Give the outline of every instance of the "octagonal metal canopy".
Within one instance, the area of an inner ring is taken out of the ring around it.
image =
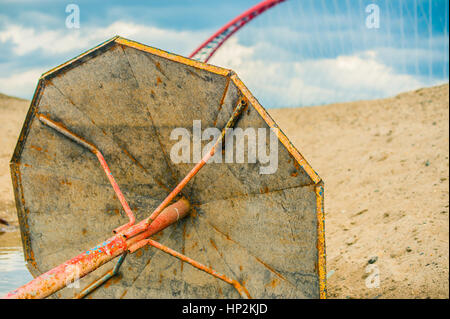
[[[244,98],[248,105],[235,126],[242,128],[279,128],[233,71],[192,60],[119,37],[115,37],[46,73],[40,78],[11,162],[11,171],[24,249],[28,268],[35,277],[111,236],[111,230],[127,222],[127,218],[96,158],[92,153],[42,124],[36,116],[42,114],[59,122],[100,149],[138,220],[148,216],[196,163],[174,163],[169,156],[175,142],[170,135],[174,128],[185,128],[192,134],[193,121],[200,120],[202,128],[215,127],[222,130],[238,101]],[[260,163],[208,163],[181,192],[193,206],[190,215],[155,236],[158,241],[242,283],[253,298],[312,298],[325,297],[325,265],[322,181],[281,131],[278,135],[278,168],[274,174],[260,174]],[[125,259],[118,275],[88,295],[95,298],[236,298],[240,296],[232,286],[154,248],[145,247]],[[56,297],[70,298],[114,265],[114,259],[80,280],[79,287],[67,287],[57,293]]]

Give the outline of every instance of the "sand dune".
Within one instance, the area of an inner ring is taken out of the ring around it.
[[[334,298],[448,298],[449,281],[448,277],[449,233],[449,158],[449,85],[444,85],[406,93],[387,99],[302,108],[268,110],[292,141],[324,180],[326,189],[326,225],[328,284],[329,297]],[[0,94],[0,217],[17,224],[8,164],[30,101],[16,99]],[[379,288],[366,286],[366,281],[372,278],[378,268],[380,283]],[[372,268],[366,273],[370,259]]]
[[[448,298],[449,280],[448,274],[449,260],[449,183],[449,85],[444,85],[401,94],[393,98],[306,108],[269,110],[271,114],[286,134],[325,181],[326,238],[329,297],[384,298]],[[380,288],[367,289],[365,279],[374,272],[365,273],[368,262],[373,256],[379,270]]]

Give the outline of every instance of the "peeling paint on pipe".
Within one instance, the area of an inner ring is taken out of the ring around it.
[[[122,234],[117,234],[96,246],[86,251],[45,273],[19,288],[7,294],[2,298],[11,299],[37,299],[47,297],[68,285],[77,279],[81,278],[118,256],[128,251],[128,244],[125,238]],[[155,221],[153,226],[150,231],[153,235],[176,222],[181,218],[187,215],[190,207],[189,203],[186,199],[183,199],[166,208]],[[178,209],[179,213],[176,212],[175,207]],[[78,278],[75,277],[78,273]]]

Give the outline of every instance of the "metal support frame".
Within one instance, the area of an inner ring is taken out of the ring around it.
[[[114,230],[115,233],[118,233],[123,230],[135,224],[135,217],[125,198],[113,176],[106,161],[103,156],[99,149],[94,145],[88,142],[84,139],[69,130],[61,124],[54,121],[42,114],[38,114],[37,116],[40,121],[44,124],[50,127],[85,148],[91,151],[95,155],[96,155],[103,169],[115,192],[125,212],[129,219],[128,223],[119,227]]]
[[[73,298],[75,299],[81,299],[85,297],[111,278],[118,274],[119,270],[125,259],[127,254],[127,252],[126,252],[120,256],[119,259],[113,269],[107,272],[101,277],[86,287],[78,294]]]
[[[63,125],[42,114],[37,115],[38,119],[45,125],[55,130],[76,143],[86,148],[96,155],[129,219],[128,223],[119,227],[114,230],[115,235],[95,247],[56,267],[6,295],[5,298],[44,298],[54,293],[74,281],[88,274],[116,257],[121,255],[114,268],[92,283],[74,298],[82,298],[99,287],[105,282],[117,274],[128,252],[134,252],[148,244],[232,285],[243,298],[251,298],[247,290],[239,282],[224,275],[174,250],[151,239],[151,236],[186,216],[190,208],[189,202],[185,199],[180,200],[172,205],[168,206],[172,201],[215,153],[225,136],[227,130],[234,126],[240,115],[247,105],[245,100],[241,99],[223,130],[221,135],[211,149],[180,182],[155,210],[149,217],[136,224],[134,215],[112,174],[103,156],[97,147],[69,130]],[[74,269],[78,270],[79,278],[76,278]]]

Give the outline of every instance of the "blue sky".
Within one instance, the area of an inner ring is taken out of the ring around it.
[[[227,42],[209,62],[231,68],[236,71],[265,107],[287,107],[387,97],[408,90],[448,82],[449,57],[448,52],[448,0],[288,0],[254,20]],[[172,0],[134,1],[62,1],[0,0],[0,92],[30,99],[40,74],[117,34],[157,47],[186,56],[216,30],[235,16],[260,1],[241,0],[237,1]],[[66,28],[66,6],[72,2],[80,7],[80,29]],[[380,8],[379,28],[366,28],[366,7],[374,3]]]

